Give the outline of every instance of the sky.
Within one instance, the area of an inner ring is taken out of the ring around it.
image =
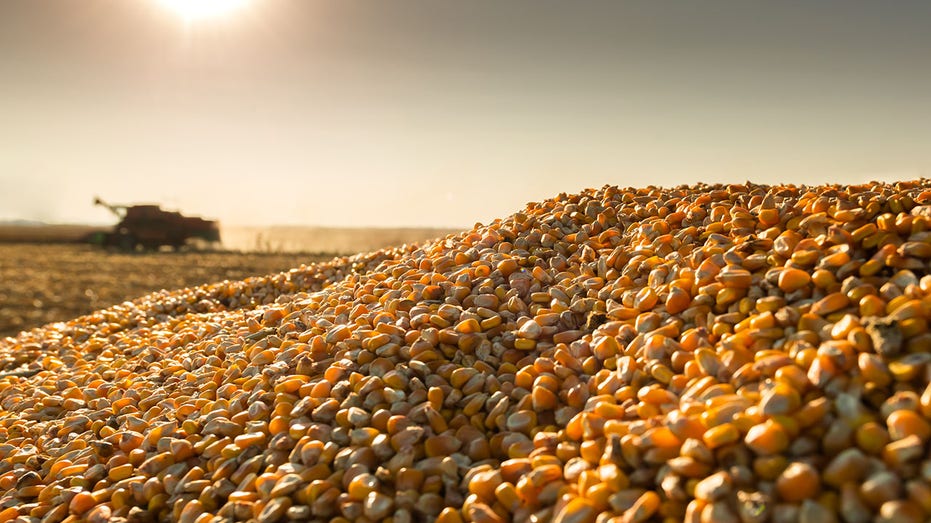
[[[639,186],[708,182],[810,183],[908,179],[931,175],[931,1],[718,1],[396,0],[186,0],[243,3],[215,16],[189,17],[171,8],[169,0],[3,0],[0,4],[0,219],[26,219],[62,223],[112,223],[112,215],[91,203],[96,194],[113,203],[152,202],[233,225],[416,226],[466,227],[509,215],[530,202],[602,185]]]

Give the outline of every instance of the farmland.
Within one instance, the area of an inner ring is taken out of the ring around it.
[[[14,335],[20,331],[53,322],[67,320],[162,289],[174,289],[227,280],[233,281],[284,271],[298,266],[384,246],[425,240],[447,232],[437,229],[327,229],[292,227],[268,228],[244,228],[224,230],[224,251],[205,251],[131,253],[113,252],[74,242],[93,228],[83,226],[48,226],[44,227],[0,227],[0,337]]]
[[[0,244],[0,337],[12,335],[19,331],[51,322],[66,320],[161,289],[172,289],[225,280],[239,280],[247,277],[278,272],[329,257],[324,255],[222,252],[199,252],[135,254],[111,253],[90,246],[59,244]]]

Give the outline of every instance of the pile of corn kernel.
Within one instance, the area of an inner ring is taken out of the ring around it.
[[[276,275],[153,294],[65,323],[56,323],[0,341],[0,522],[373,522],[378,521],[620,523],[648,522],[923,522],[931,519],[931,330],[931,180],[851,186],[700,185],[668,189],[607,187],[534,203],[512,216],[421,246],[408,246],[307,266]]]

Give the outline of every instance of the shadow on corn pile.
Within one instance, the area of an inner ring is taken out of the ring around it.
[[[931,181],[812,187],[743,185],[591,190],[534,204],[503,220],[427,244],[338,259],[262,278],[162,292],[0,342],[0,472],[0,520],[66,522],[387,521],[729,522],[922,522],[931,517],[930,331]]]

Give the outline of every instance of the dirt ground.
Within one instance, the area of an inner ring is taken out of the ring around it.
[[[315,255],[288,253],[168,252],[129,254],[110,252],[87,245],[0,243],[0,337],[14,335],[20,331],[53,322],[66,320],[161,289],[173,289],[226,280],[236,280],[283,271],[305,264],[332,258],[332,255]]]
[[[80,242],[87,234],[108,228],[81,225],[45,225],[19,226],[0,223],[0,338],[51,322],[63,321],[162,289],[175,289],[226,280],[236,280],[279,272],[336,256],[376,250],[382,247],[420,242],[444,236],[454,230],[434,228],[401,228],[397,229],[298,227],[231,227],[222,229],[223,243],[219,251],[198,251],[139,253],[112,252]]]

